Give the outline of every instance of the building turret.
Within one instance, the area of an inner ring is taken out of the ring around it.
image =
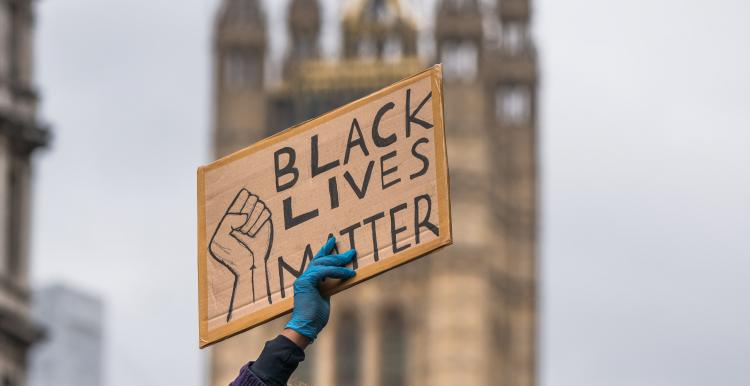
[[[493,338],[496,349],[493,360],[504,365],[496,367],[494,377],[502,382],[522,386],[535,385],[535,354],[531,348],[536,346],[536,300],[537,272],[536,256],[537,234],[537,114],[536,101],[538,74],[535,51],[529,29],[531,13],[529,0],[503,0],[498,2],[498,16],[501,29],[499,47],[486,59],[484,75],[488,106],[486,119],[490,124],[490,137],[497,151],[492,154],[496,165],[492,192],[494,213],[504,237],[502,250],[507,259],[496,266],[494,272],[505,280],[504,288],[497,288],[492,296],[497,299],[492,322],[502,333]]]
[[[502,28],[501,35],[501,40],[502,48],[505,54],[517,56],[522,55],[529,55],[533,54],[533,49],[529,29],[529,22],[531,14],[529,0],[504,0],[499,3],[497,8]]]
[[[288,23],[290,35],[290,48],[284,66],[284,72],[285,78],[289,78],[289,76],[302,61],[312,59],[317,59],[320,53],[319,48],[319,41],[321,18],[320,6],[317,0],[293,0],[290,6],[288,16]]]
[[[215,36],[215,70],[216,84],[215,139],[218,156],[223,156],[262,138],[266,135],[265,124],[266,103],[264,89],[266,47],[266,20],[258,0],[224,0],[220,7],[217,17]]]
[[[474,81],[479,73],[483,47],[483,36],[482,17],[478,0],[442,0],[437,13],[435,36],[437,48],[437,58],[439,62],[443,63],[446,81],[453,81],[470,82]]]
[[[416,56],[417,51],[416,36],[417,38],[416,23],[407,14],[399,0],[361,0],[348,11],[344,18],[343,24],[344,46],[344,57],[349,58],[359,58],[379,60],[398,60],[403,57]]]

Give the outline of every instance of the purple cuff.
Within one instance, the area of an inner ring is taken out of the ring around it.
[[[267,342],[261,354],[255,362],[251,362],[242,368],[239,375],[229,386],[282,386],[287,384],[288,380],[300,362],[304,360],[305,356],[304,351],[294,343],[283,335],[279,335],[274,339]]]
[[[228,386],[268,386],[250,370],[250,366],[255,362],[249,362],[247,365],[243,366],[238,377]]]

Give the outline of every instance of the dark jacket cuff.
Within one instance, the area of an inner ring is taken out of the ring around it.
[[[286,337],[279,335],[273,340],[266,342],[264,349],[257,360],[250,366],[250,370],[259,378],[265,382],[268,386],[281,386],[286,385],[291,375],[296,369],[299,363],[304,360],[305,356],[304,351],[298,346]]]
[[[250,370],[250,366],[254,363],[252,361],[245,366],[241,370],[239,376],[228,386],[267,386],[265,382],[264,382],[259,378]]]

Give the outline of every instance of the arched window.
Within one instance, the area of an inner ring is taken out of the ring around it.
[[[499,87],[496,92],[495,99],[495,104],[496,118],[500,121],[506,124],[515,125],[524,124],[529,122],[531,117],[531,90],[528,85],[518,84],[506,84]]]
[[[389,11],[388,7],[385,0],[375,0],[371,2],[371,7],[370,14],[372,19],[380,23],[386,23],[392,21],[394,17]]]
[[[227,87],[233,89],[241,89],[249,87],[255,88],[260,86],[262,80],[260,75],[261,69],[260,58],[251,51],[240,49],[231,49],[226,54],[224,58],[224,82]]]
[[[315,41],[314,36],[304,35],[297,38],[296,45],[296,54],[300,57],[304,58],[308,58],[312,57],[315,52],[314,49],[315,45]]]
[[[363,59],[372,60],[376,59],[378,55],[378,49],[376,40],[373,38],[368,36],[362,38],[359,42],[358,51],[359,57]]]
[[[381,345],[380,360],[381,376],[380,385],[385,386],[401,386],[406,385],[407,339],[405,320],[402,311],[394,307],[388,309],[382,314],[381,325],[382,336]]]
[[[385,60],[390,61],[397,61],[402,57],[403,53],[403,46],[401,41],[398,36],[390,36],[385,42],[383,50],[383,56]]]
[[[518,22],[505,22],[502,27],[502,42],[503,48],[508,54],[515,55],[522,53],[527,48],[529,36],[528,27],[526,23]]]
[[[478,71],[478,61],[479,57],[478,48],[475,43],[470,41],[458,42],[445,42],[442,46],[441,61],[444,66],[444,72],[447,80],[458,80],[464,82],[471,82],[476,78]]]
[[[343,314],[338,323],[335,341],[335,386],[357,386],[361,384],[360,378],[361,372],[361,354],[362,350],[360,336],[357,334],[360,329],[359,320],[357,314],[350,310]]]

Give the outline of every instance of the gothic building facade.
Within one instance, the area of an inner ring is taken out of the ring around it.
[[[48,130],[36,120],[37,95],[32,82],[33,53],[32,36],[34,25],[33,0],[2,0],[0,4],[0,386],[20,386],[26,384],[26,358],[29,347],[41,336],[41,330],[30,321],[30,293],[28,280],[29,258],[29,239],[31,156],[34,150],[48,143]]]
[[[537,217],[536,130],[537,59],[529,31],[530,0],[499,0],[491,16],[478,0],[438,0],[433,40],[436,56],[428,60],[419,54],[419,25],[399,0],[357,0],[349,2],[341,21],[341,57],[325,58],[320,51],[321,7],[317,0],[290,0],[286,18],[290,45],[281,67],[282,81],[271,87],[268,82],[269,27],[259,0],[223,0],[217,13],[214,47],[215,118],[214,127],[216,156],[222,156],[304,120],[317,116],[439,62],[444,64],[446,129],[451,182],[454,245],[334,297],[332,316],[324,334],[307,350],[307,357],[294,376],[299,383],[338,386],[535,385],[536,344],[536,221]],[[227,385],[245,362],[256,357],[266,341],[282,330],[286,317],[219,344],[212,349],[211,384]]]

